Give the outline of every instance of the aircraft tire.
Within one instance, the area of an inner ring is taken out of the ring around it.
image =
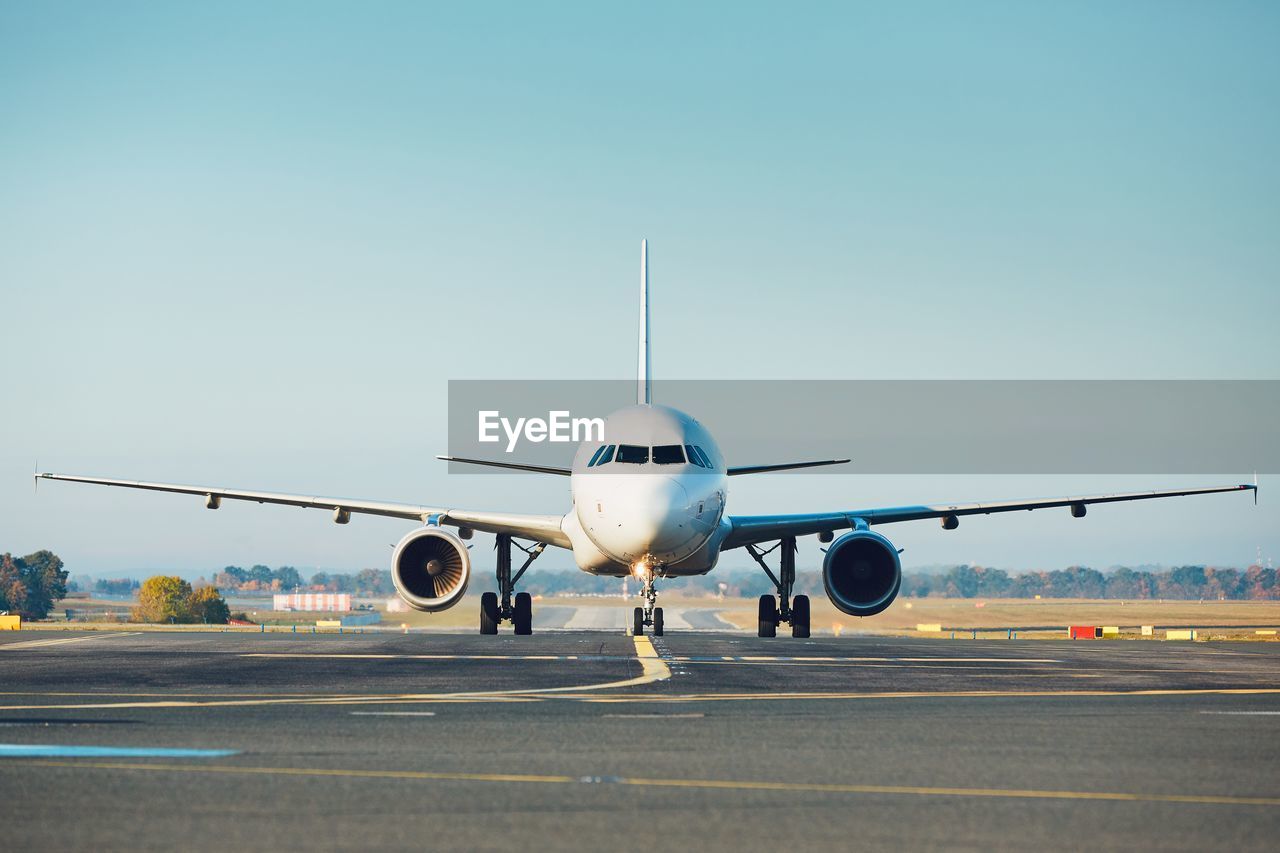
[[[480,617],[480,634],[485,635],[492,635],[497,634],[499,618],[500,620],[497,595],[493,592],[486,592],[481,596]]]
[[[515,597],[513,609],[513,622],[515,635],[530,635],[532,631],[532,607],[530,594],[526,592],[518,592]]]
[[[634,636],[642,636],[644,632],[644,621],[643,608],[638,606],[633,609],[633,620],[632,627]]]
[[[653,613],[653,636],[663,636],[664,627],[663,624],[663,611],[661,607],[655,607]]]
[[[792,608],[792,637],[797,638],[810,638],[810,601],[807,595],[797,595],[793,597]]]
[[[774,597],[769,595],[761,595],[759,601],[758,637],[776,637],[778,613]]]

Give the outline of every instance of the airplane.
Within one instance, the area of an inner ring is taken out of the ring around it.
[[[710,573],[723,553],[741,547],[763,568],[777,593],[759,597],[757,635],[774,638],[780,624],[789,624],[793,638],[810,636],[809,596],[794,593],[797,538],[814,535],[827,546],[822,563],[824,589],[833,606],[846,614],[863,617],[882,613],[895,600],[901,585],[900,550],[877,528],[905,521],[939,519],[943,530],[956,529],[962,516],[1066,507],[1078,519],[1094,504],[1243,491],[1257,491],[1255,484],[1025,500],[870,508],[801,514],[732,515],[725,512],[729,477],[849,463],[849,458],[771,464],[729,465],[709,431],[690,414],[653,402],[649,324],[648,242],[641,243],[637,402],[604,418],[603,440],[582,441],[569,468],[442,456],[445,461],[568,476],[572,506],[566,514],[537,515],[456,509],[443,505],[432,506],[42,473],[37,478],[203,496],[206,508],[216,510],[227,499],[329,510],[335,523],[347,524],[354,512],[419,521],[395,546],[390,566],[397,593],[410,607],[430,613],[453,607],[463,598],[473,570],[468,541],[476,531],[496,535],[496,592],[484,592],[480,604],[480,634],[496,634],[501,623],[510,621],[517,635],[532,634],[532,597],[515,589],[528,568],[548,546],[570,550],[579,569],[600,576],[637,578],[645,604],[633,608],[630,628],[635,635],[664,633],[663,609],[657,605],[657,579]],[[522,565],[512,572],[512,546],[526,555]],[[764,558],[777,550],[776,574]]]

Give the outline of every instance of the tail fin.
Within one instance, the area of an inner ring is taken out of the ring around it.
[[[651,387],[651,364],[649,334],[648,273],[648,252],[647,239],[643,239],[641,249],[641,272],[638,371],[637,404],[652,404]]]

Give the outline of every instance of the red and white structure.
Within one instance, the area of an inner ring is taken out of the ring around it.
[[[352,610],[351,597],[350,593],[297,593],[293,594],[274,594],[273,611],[346,612]]]

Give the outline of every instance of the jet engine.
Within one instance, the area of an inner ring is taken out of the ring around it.
[[[901,583],[901,566],[897,549],[883,536],[869,530],[858,530],[843,535],[830,546],[823,561],[823,576],[826,593],[833,604],[844,613],[856,616],[870,616],[881,612],[889,606],[898,593]]]
[[[392,558],[392,577],[398,594],[410,606],[417,610],[431,612],[447,609],[459,601],[467,588],[471,572],[471,567],[468,548],[456,534],[438,527],[421,527],[404,536],[396,546]]]

